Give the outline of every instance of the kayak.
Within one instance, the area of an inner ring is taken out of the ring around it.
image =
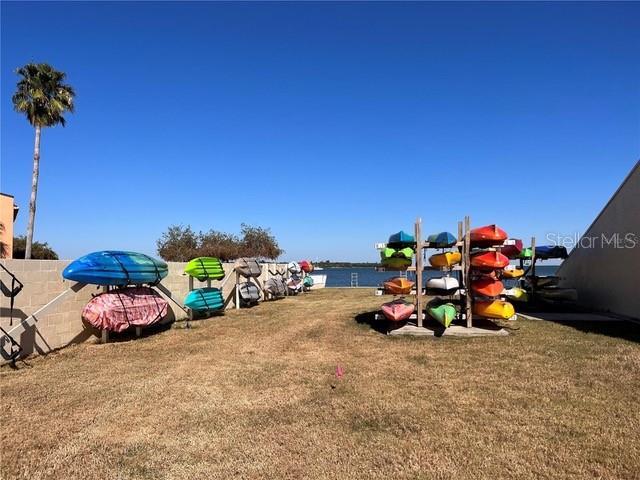
[[[435,306],[436,305],[427,306],[427,312],[429,315],[440,323],[447,329],[456,316],[456,309],[454,305],[450,303],[445,303]]]
[[[577,301],[578,297],[576,289],[568,288],[564,288],[552,287],[550,288],[541,289],[536,291],[536,294],[543,299],[561,301],[568,301],[573,302]]]
[[[408,319],[415,310],[415,305],[402,299],[398,299],[391,302],[386,303],[382,305],[381,310],[384,316],[390,321],[400,321]]]
[[[442,232],[438,233],[432,234],[427,237],[427,241],[430,247],[435,248],[446,248],[454,246],[457,242],[457,238],[451,233],[447,232]]]
[[[499,280],[491,276],[487,275],[483,275],[471,281],[471,287],[474,292],[488,297],[494,297],[499,295],[504,289],[503,283]]]
[[[97,251],[84,256],[74,261],[65,268],[62,275],[65,279],[88,284],[107,286],[121,286],[147,284],[158,284],[168,273],[168,265],[162,261],[141,253],[126,251]]]
[[[296,262],[292,262],[294,261],[287,263],[287,269],[290,273],[294,274],[298,274],[302,272],[300,265]]]
[[[407,247],[400,249],[394,249],[389,247],[385,247],[381,252],[381,259],[392,258],[401,258],[410,259],[413,257],[414,251],[411,247]]]
[[[532,257],[532,249],[529,247],[524,247],[521,252],[520,252],[516,258],[521,259],[531,259]]]
[[[495,251],[488,251],[472,254],[471,259],[471,266],[482,269],[500,269],[506,267],[509,263],[509,259],[504,255],[499,252]]]
[[[221,290],[217,288],[201,288],[190,291],[186,296],[184,302],[185,307],[195,311],[216,311],[222,309],[224,306],[224,302]]]
[[[456,264],[460,263],[462,257],[460,252],[443,252],[445,253],[435,254],[429,257],[429,263],[434,267],[450,267]]]
[[[516,259],[523,249],[524,248],[523,241],[519,239],[510,239],[505,242],[500,251],[500,252],[506,256],[510,259]]]
[[[511,279],[519,278],[523,276],[525,272],[523,269],[518,268],[514,265],[509,265],[503,269],[502,275],[504,278]]]
[[[536,246],[535,249],[535,255],[536,259],[544,260],[549,259],[566,259],[568,256],[567,249],[563,246]]]
[[[168,314],[168,302],[150,287],[125,287],[102,293],[92,298],[84,307],[81,314],[82,318],[96,328],[116,332],[121,332],[132,326],[142,327],[151,325],[159,321]]]
[[[267,280],[264,285],[264,292],[276,297],[281,297],[285,295],[286,290],[286,286],[282,279],[277,277],[274,277]]]
[[[262,272],[262,268],[255,258],[240,258],[236,263],[235,267],[235,271],[244,277],[251,278],[256,278],[260,276]]]
[[[528,294],[523,288],[514,287],[509,289],[505,289],[502,294],[511,300],[524,302],[528,301]]]
[[[430,295],[450,295],[456,292],[459,287],[459,283],[457,279],[449,276],[446,276],[438,278],[433,278],[429,279],[426,283],[426,293]]]
[[[494,224],[472,229],[470,233],[471,246],[485,246],[500,245],[504,243],[508,236],[506,232]]]
[[[289,292],[293,294],[296,294],[302,290],[303,286],[303,284],[299,277],[295,276],[293,276],[287,280],[286,285]]]
[[[305,260],[300,260],[302,261],[298,262],[300,267],[303,272],[307,273],[311,273],[314,269],[312,262]]]
[[[476,315],[487,318],[504,319],[509,319],[515,315],[515,311],[512,305],[508,302],[500,300],[494,300],[492,301],[476,301],[473,306],[473,314]]]
[[[225,272],[222,264],[218,258],[210,257],[198,257],[189,261],[185,267],[184,272],[190,276],[202,281],[209,280],[219,280],[225,277]]]
[[[260,292],[258,287],[255,283],[249,282],[243,282],[238,285],[239,291],[240,300],[242,305],[250,305],[258,303],[261,297]]]
[[[399,257],[391,257],[389,258],[384,258],[380,263],[386,268],[384,269],[402,271],[406,270],[412,264],[412,260],[410,259]]]
[[[303,286],[306,288],[310,288],[314,285],[314,281],[312,277],[310,276],[305,276],[303,280]]]
[[[416,244],[415,237],[403,231],[401,231],[390,236],[387,243],[387,246],[396,249],[401,249],[406,247],[410,247],[415,248]]]
[[[402,277],[396,277],[391,279],[384,282],[383,287],[385,292],[391,294],[409,294],[414,285],[414,282]]]

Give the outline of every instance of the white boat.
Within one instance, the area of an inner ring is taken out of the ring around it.
[[[457,279],[453,277],[447,276],[437,278],[433,278],[429,279],[426,283],[426,293],[432,295],[452,295],[459,287],[459,283]]]
[[[316,275],[318,274],[313,274],[309,276],[313,279],[313,286],[310,288],[313,290],[323,288],[325,288],[326,280],[327,276],[326,274]]]

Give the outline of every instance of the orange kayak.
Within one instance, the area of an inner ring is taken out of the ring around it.
[[[486,252],[482,252],[472,255],[471,260],[471,266],[482,269],[500,269],[506,267],[509,263],[509,259],[504,255],[499,252],[495,251],[488,251]]]
[[[503,283],[499,280],[489,275],[483,275],[478,278],[471,281],[471,286],[472,290],[476,293],[489,297],[494,297],[500,295],[504,288]]]
[[[482,246],[501,245],[508,237],[507,233],[496,225],[494,224],[476,228],[471,230],[470,235],[471,244],[474,246]]]
[[[402,277],[395,277],[383,283],[384,290],[386,293],[399,295],[404,294],[409,294],[414,285],[414,282]]]

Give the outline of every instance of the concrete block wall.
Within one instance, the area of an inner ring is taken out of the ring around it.
[[[99,338],[100,332],[82,321],[81,314],[83,308],[92,296],[103,292],[101,287],[89,285],[80,291],[65,298],[63,302],[57,305],[48,313],[38,318],[35,328],[30,328],[16,339],[24,349],[25,354],[37,353],[44,354],[67,345]],[[13,323],[10,317],[10,299],[3,294],[0,295],[0,326],[7,330],[39,309],[68,288],[73,283],[62,279],[62,272],[71,260],[18,260],[0,260],[0,262],[24,284],[24,289],[14,298]],[[185,263],[169,262],[169,275],[161,282],[181,303],[189,289],[189,277],[183,274]],[[223,281],[212,283],[211,287],[220,287],[225,279],[223,290],[225,298],[233,294],[235,283],[235,274],[233,270],[233,263],[226,263],[224,267],[227,274]],[[186,316],[182,310],[169,300],[170,313],[164,321],[182,319]],[[283,269],[285,264],[263,264],[263,273],[259,280],[263,283],[268,275],[267,270]],[[0,270],[0,279],[6,288],[11,289],[11,278],[5,271]],[[199,282],[194,279],[194,288],[206,287],[206,282]],[[227,308],[235,307],[232,298]]]

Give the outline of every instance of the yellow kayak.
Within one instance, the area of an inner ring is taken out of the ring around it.
[[[435,254],[429,257],[429,263],[434,267],[448,267],[452,266],[461,262],[461,253],[457,252],[444,252],[446,253]]]
[[[502,271],[502,276],[505,278],[513,279],[518,278],[524,275],[525,271],[523,269],[515,268],[508,268],[508,267]]]
[[[518,287],[514,287],[509,289],[505,289],[501,294],[512,300],[525,302],[528,301],[528,296],[527,292],[523,289]]]
[[[473,307],[473,313],[476,315],[488,318],[503,319],[508,319],[515,315],[514,307],[509,302],[497,300],[492,301],[476,301]]]

